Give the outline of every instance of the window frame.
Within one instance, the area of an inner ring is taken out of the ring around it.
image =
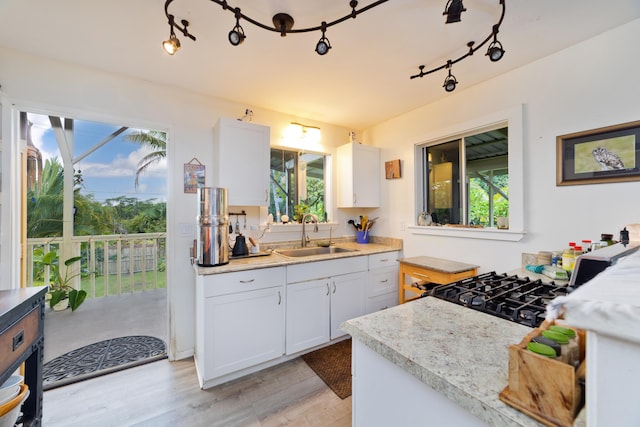
[[[523,105],[517,106],[465,121],[451,127],[433,131],[419,142],[414,144],[415,180],[415,195],[414,224],[407,227],[412,234],[421,235],[431,235],[492,240],[515,241],[521,240],[525,236],[524,193],[523,154],[524,142]],[[508,145],[509,157],[508,161],[509,175],[509,229],[503,230],[495,228],[474,228],[431,226],[417,226],[417,220],[419,213],[423,210],[425,189],[425,171],[423,167],[423,147],[435,145],[462,137],[483,132],[490,128],[508,127],[509,136]]]

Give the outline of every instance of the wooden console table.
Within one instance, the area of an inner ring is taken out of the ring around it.
[[[477,275],[478,266],[449,260],[424,256],[397,259],[399,263],[399,303],[402,304],[408,301],[419,298],[424,291],[410,284],[406,284],[406,275],[416,279],[420,282],[439,284],[446,284]],[[412,298],[405,298],[405,291],[409,291],[420,294]]]
[[[23,416],[22,421],[22,426],[40,426],[42,416],[44,325],[44,303],[47,286],[0,291],[0,384],[4,383],[20,366],[24,361],[25,365],[24,377],[30,393],[22,407]]]

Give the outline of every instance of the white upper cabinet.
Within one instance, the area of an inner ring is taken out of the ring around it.
[[[214,129],[214,165],[211,186],[228,188],[229,205],[236,206],[266,206],[268,202],[270,146],[270,127],[240,121],[228,118],[220,118]]]
[[[338,208],[365,207],[380,207],[380,191],[381,169],[379,148],[355,143],[349,143],[339,147],[337,152],[338,170],[337,184],[338,188]]]

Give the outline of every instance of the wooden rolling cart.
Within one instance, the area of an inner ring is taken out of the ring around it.
[[[477,275],[478,266],[444,259],[423,256],[411,257],[398,259],[399,265],[399,303],[401,304],[418,298],[425,291],[415,285],[416,283],[446,284]],[[414,297],[410,298],[405,298],[405,291],[409,291],[418,294]],[[417,280],[410,283],[406,283],[407,276]]]

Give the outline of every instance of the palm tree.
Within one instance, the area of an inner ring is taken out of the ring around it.
[[[166,158],[166,133],[164,132],[150,130],[152,131],[139,131],[126,135],[126,138],[131,142],[150,147],[152,151],[143,157],[137,164],[138,168],[135,177],[135,188],[138,189],[140,175],[151,166],[165,158]]]

